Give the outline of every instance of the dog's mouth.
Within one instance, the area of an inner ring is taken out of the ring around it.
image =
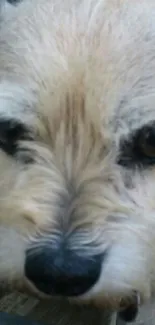
[[[115,325],[123,325],[123,322],[133,322],[137,318],[139,310],[140,304],[141,299],[139,293],[135,292],[134,293],[130,302],[126,307],[123,302],[123,300],[121,304],[120,305],[120,310],[118,311],[117,324]]]
[[[141,299],[142,301],[140,294],[137,292],[133,292],[133,294],[126,300],[127,299],[122,299],[116,311],[117,313],[117,318],[116,325],[124,325],[127,323],[134,322],[136,319],[138,315],[139,310],[141,303]],[[34,287],[29,283],[29,288],[28,292],[29,294],[33,292],[34,295],[42,299],[49,299],[52,297],[53,299],[53,296],[49,295],[45,295],[41,292],[36,289],[34,291]],[[89,304],[88,302],[81,300],[74,298],[76,299],[69,299],[69,301],[76,304],[77,303],[81,305],[83,303]],[[61,298],[63,297],[58,297]]]

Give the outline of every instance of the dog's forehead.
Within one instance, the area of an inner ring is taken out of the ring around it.
[[[155,7],[150,0],[150,10],[145,1],[142,1],[143,8],[149,20],[144,16],[142,11],[136,9],[139,5],[137,0],[134,15],[129,4],[121,7],[120,11],[111,12],[113,2],[104,1],[95,8],[95,2],[90,1],[91,15],[75,2],[77,14],[69,14],[53,16],[50,1],[46,3],[47,8],[39,10],[28,1],[28,6],[22,12],[23,3],[15,13],[14,22],[7,22],[7,28],[2,30],[0,40],[2,50],[0,54],[0,67],[2,79],[0,86],[0,114],[12,117],[18,114],[19,118],[29,125],[43,129],[43,124],[49,127],[49,122],[53,121],[53,126],[60,124],[63,119],[67,127],[69,122],[79,125],[80,120],[90,123],[97,132],[104,133],[109,137],[114,137],[118,134],[128,133],[155,118],[154,104],[155,100],[154,90],[155,80],[154,72],[155,68],[154,50],[155,48],[153,14]],[[35,10],[35,16],[29,27],[29,10]],[[137,15],[142,24],[143,30],[139,22],[137,26]],[[37,7],[43,8],[40,0]],[[109,18],[105,17],[108,9]],[[130,17],[131,24],[126,23]],[[101,10],[100,5],[104,7],[104,11]]]
[[[112,75],[113,80],[107,81],[109,76],[108,65],[105,70],[103,62],[103,75],[101,77],[102,71],[99,71],[98,65],[94,66],[95,73],[89,71],[89,62],[86,70],[82,67],[84,77],[80,75],[79,71],[75,70],[71,77],[66,75],[66,79],[62,83],[59,79],[54,87],[52,83],[47,84],[46,91],[40,89],[39,99],[34,110],[34,117],[35,123],[39,121],[39,124],[43,122],[45,127],[57,129],[64,123],[65,129],[69,131],[71,124],[75,136],[77,128],[83,127],[86,134],[88,125],[98,138],[98,134],[100,139],[109,139],[114,140],[118,135],[118,140],[123,136],[130,134],[141,127],[155,120],[155,112],[154,108],[155,102],[155,93],[154,95],[155,80],[153,70],[155,63],[154,59],[148,62],[150,69],[146,63],[141,72],[141,66],[135,67],[135,71],[130,71],[129,67],[124,68],[124,74],[122,77],[122,67],[118,70],[114,68]]]

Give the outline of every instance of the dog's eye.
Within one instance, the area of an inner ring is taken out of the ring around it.
[[[17,153],[19,145],[19,142],[23,140],[30,140],[32,139],[29,131],[23,123],[19,121],[14,119],[10,119],[0,118],[0,148],[8,154],[8,155],[15,156]]]
[[[11,4],[15,4],[19,2],[20,1],[22,0],[7,0],[7,2]]]
[[[155,164],[155,126],[153,123],[152,125],[148,125],[144,126],[138,130],[132,135],[130,137],[128,140],[124,140],[121,142],[120,151],[120,155],[118,159],[118,163],[124,166],[130,167],[134,164],[142,166],[146,166],[150,165]]]
[[[153,128],[146,127],[142,129],[142,130],[139,134],[138,141],[137,145],[142,154],[151,159],[151,158],[155,158],[155,130],[154,126]]]

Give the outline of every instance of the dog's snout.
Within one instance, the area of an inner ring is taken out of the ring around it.
[[[79,255],[75,252],[68,250],[62,249],[56,250],[52,250],[52,248],[45,247],[38,252],[33,254],[32,250],[27,252],[25,267],[25,274],[29,281],[30,281],[43,293],[51,295],[68,296],[68,297],[81,295],[85,293],[90,290],[92,286],[96,283],[100,275],[101,268],[102,264],[102,259],[100,255],[92,256],[86,256],[81,254]]]

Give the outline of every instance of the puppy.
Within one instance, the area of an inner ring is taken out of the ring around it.
[[[102,306],[119,306],[121,299],[130,300],[135,292],[141,297],[141,301],[145,302],[153,296],[155,289],[155,53],[155,1],[151,0],[25,0],[3,15],[0,36],[0,280],[12,289],[27,290],[43,297],[59,296],[84,303],[92,301]]]

